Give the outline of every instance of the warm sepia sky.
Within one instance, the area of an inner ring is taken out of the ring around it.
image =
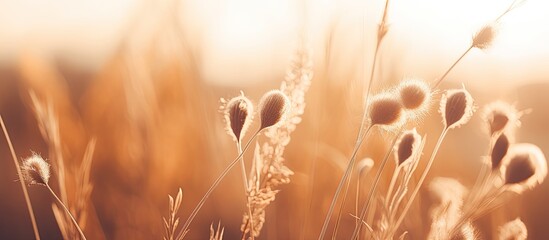
[[[193,0],[183,1],[185,8],[184,24],[197,36],[202,47],[204,75],[208,81],[224,84],[237,81],[243,84],[261,80],[273,72],[282,70],[292,49],[303,11],[299,7],[298,1],[282,0],[255,1],[251,0]],[[70,57],[80,64],[95,67],[100,66],[115,46],[123,29],[139,11],[144,1],[132,0],[101,0],[89,1],[57,0],[46,1],[30,0],[2,0],[0,4],[0,63],[6,63],[14,59],[21,50],[29,47]],[[403,64],[403,71],[415,75],[431,69],[443,69],[467,47],[471,36],[478,28],[501,13],[513,0],[391,0],[389,18],[392,29],[386,41],[386,56],[395,57],[408,64]],[[496,78],[504,84],[512,84],[520,80],[541,78],[549,74],[549,0],[527,0],[524,5],[507,15],[503,20],[492,48],[485,52],[473,51],[462,65],[463,69],[476,70],[491,70],[487,78]],[[321,0],[307,2],[310,35],[313,48],[318,51],[322,46],[327,28],[332,21],[337,20],[336,36],[340,54],[360,54],[362,38],[371,48],[372,42],[371,33],[379,20],[383,1],[338,1]],[[365,13],[367,17],[364,29],[362,25]],[[317,51],[318,58],[322,54]]]

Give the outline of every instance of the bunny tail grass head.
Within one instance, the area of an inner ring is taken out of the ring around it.
[[[508,190],[520,193],[528,189],[532,189],[543,182],[547,174],[547,164],[546,159],[542,151],[536,145],[526,143],[511,145],[506,156],[502,161],[501,171],[506,186]]]
[[[479,49],[484,50],[491,46],[495,37],[496,33],[496,32],[495,28],[493,24],[489,24],[484,26],[473,36],[472,42],[472,46]]]
[[[498,239],[501,240],[526,240],[528,236],[528,231],[525,225],[521,220],[520,218],[516,218],[516,219],[508,222],[498,228]]]
[[[443,96],[440,102],[440,112],[443,118],[444,127],[450,129],[459,127],[467,123],[470,119],[475,111],[474,102],[473,98],[467,90],[463,88],[464,89],[459,89],[447,90]]]
[[[405,116],[401,102],[398,99],[393,93],[386,92],[378,94],[372,97],[370,104],[368,108],[368,114],[371,125],[379,125],[384,127],[390,129],[401,126],[405,121]]]
[[[424,114],[428,110],[431,99],[431,90],[428,83],[422,80],[416,79],[408,79],[401,82],[398,87],[398,92],[400,96],[401,100],[403,106],[406,110],[413,111],[413,116],[420,116]]]
[[[421,144],[421,136],[417,132],[415,128],[414,129],[406,131],[400,136],[396,145],[395,146],[395,157],[398,166],[403,165],[408,163],[412,160],[414,155],[418,150]]]
[[[484,107],[482,113],[482,117],[487,124],[487,127],[491,136],[494,136],[502,132],[509,132],[513,133],[516,127],[520,127],[520,118],[522,115],[522,113],[516,110],[515,106],[505,102],[501,101],[496,101],[489,104]]]
[[[253,105],[249,99],[242,94],[241,96],[235,97],[228,101],[224,107],[224,113],[225,121],[227,125],[227,129],[230,135],[233,136],[234,140],[238,142],[241,141],[241,138],[245,133],[251,123],[253,119]]]
[[[273,90],[264,94],[259,103],[260,108],[260,112],[261,124],[260,129],[264,129],[272,126],[277,124],[282,121],[289,109],[290,105],[289,99],[284,93],[279,90]]]
[[[50,177],[50,166],[40,155],[33,153],[32,156],[25,159],[21,167],[24,179],[28,184],[36,184],[47,185]]]

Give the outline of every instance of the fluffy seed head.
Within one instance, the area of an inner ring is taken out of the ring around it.
[[[421,136],[417,132],[415,128],[414,129],[406,131],[400,136],[396,145],[395,146],[395,158],[398,166],[411,162],[411,161],[418,150],[421,144]]]
[[[428,107],[431,97],[431,90],[428,84],[424,81],[416,79],[410,79],[402,81],[399,85],[398,89],[403,107],[408,110],[414,110],[422,112],[426,111]]]
[[[522,144],[515,144],[510,147],[507,154],[502,161],[501,171],[504,178],[505,185],[510,191],[514,191],[520,193],[527,189],[531,189],[543,182],[547,174],[547,163],[544,155],[538,147],[532,144],[524,143]]]
[[[475,110],[474,105],[473,99],[467,90],[463,89],[455,89],[453,90],[448,90],[443,96],[440,102],[440,113],[442,114],[444,126],[449,129],[459,127],[469,121]]]
[[[496,33],[493,25],[484,25],[474,36],[472,42],[473,47],[483,50],[487,49],[491,44],[492,43]]]
[[[251,124],[253,116],[253,105],[249,99],[242,94],[241,96],[235,97],[230,100],[226,105],[224,109],[224,113],[225,119],[229,133],[233,137],[235,141],[239,142],[249,126]]]
[[[514,106],[508,103],[501,101],[496,101],[489,104],[484,107],[482,116],[486,123],[487,123],[487,127],[491,136],[493,136],[499,133],[507,131],[513,132],[516,127],[520,126],[520,118],[522,115],[522,113],[516,110]]]
[[[516,218],[515,220],[507,222],[498,229],[498,239],[501,240],[526,240],[528,236],[528,232],[526,227],[524,223],[519,219],[521,218]]]
[[[370,119],[370,123],[373,125],[398,126],[404,122],[404,115],[401,103],[392,94],[386,93],[382,93],[372,97],[368,112],[368,115]]]
[[[289,110],[290,104],[288,97],[284,93],[279,90],[273,90],[264,94],[260,101],[260,109],[261,125],[260,129],[268,128],[280,122],[284,117],[286,113]]]
[[[510,143],[509,139],[508,138],[505,134],[501,134],[496,141],[494,145],[491,153],[491,157],[492,169],[494,170],[500,167],[500,163],[507,153]]]
[[[29,184],[40,184],[45,185],[48,183],[50,176],[50,166],[41,156],[37,154],[33,154],[32,156],[27,158],[23,161],[22,168],[23,177],[25,181]]]

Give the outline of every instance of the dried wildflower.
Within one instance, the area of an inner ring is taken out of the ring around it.
[[[398,165],[402,165],[411,162],[409,161],[414,158],[412,157],[417,151],[421,144],[421,136],[417,132],[415,128],[403,133],[400,137],[395,147],[395,158]]]
[[[496,33],[493,25],[489,24],[482,27],[474,36],[472,42],[472,46],[479,49],[484,50],[488,48],[492,43]]]
[[[289,109],[289,99],[284,93],[279,90],[272,90],[263,95],[262,99],[260,101],[260,109],[261,125],[260,129],[268,128],[280,122],[284,117],[284,116]]]
[[[426,111],[427,111],[431,98],[431,90],[428,83],[424,81],[416,79],[408,79],[400,83],[398,87],[398,91],[400,96],[403,107],[408,110],[412,110],[417,113],[419,113],[414,115],[420,115]]]
[[[486,122],[487,123],[490,135],[493,136],[499,133],[507,131],[513,132],[515,127],[520,127],[520,118],[523,113],[516,110],[515,106],[502,101],[495,101],[485,106],[482,115]]]
[[[501,134],[496,141],[493,147],[491,154],[491,161],[492,169],[494,170],[498,168],[499,168],[501,162],[507,153],[510,143],[509,139],[507,138],[506,134]]]
[[[282,184],[288,184],[290,181],[290,176],[294,174],[284,163],[285,160],[283,156],[285,148],[289,143],[291,138],[291,133],[295,130],[297,125],[301,122],[301,117],[305,109],[305,95],[309,88],[313,74],[313,68],[312,59],[307,48],[302,47],[297,50],[292,59],[291,64],[286,74],[285,80],[281,84],[280,91],[271,91],[282,97],[287,101],[283,109],[288,111],[279,110],[278,112],[285,112],[284,123],[275,128],[270,128],[266,130],[264,134],[269,140],[261,145],[257,144],[252,167],[254,173],[249,180],[252,215],[254,221],[249,221],[248,213],[244,213],[241,231],[249,236],[258,237],[265,222],[266,209],[275,199],[276,195],[280,190],[276,189]],[[260,102],[262,127],[269,125],[264,122],[263,109],[264,104]],[[250,226],[250,222],[253,222],[253,226]],[[264,119],[272,118],[268,116]],[[267,97],[268,92],[263,98]]]
[[[506,187],[511,191],[519,193],[523,192],[524,190],[531,189],[539,184],[541,184],[547,175],[547,165],[545,157],[541,150],[533,144],[524,143],[522,144],[517,144],[510,147],[506,156],[502,161],[501,171],[504,178]]]
[[[39,154],[34,154],[30,157],[29,157],[23,161],[22,170],[25,181],[29,184],[38,184],[47,185],[50,177],[50,166]]]
[[[224,115],[225,119],[230,135],[234,137],[235,141],[239,142],[249,126],[251,124],[253,116],[253,105],[249,99],[242,94],[241,96],[235,97],[228,101],[224,109]]]
[[[386,93],[382,93],[372,97],[371,103],[368,110],[368,115],[370,118],[370,123],[373,125],[398,126],[402,125],[404,121],[404,114],[402,108],[402,104],[392,94]]]
[[[463,89],[456,89],[452,90],[448,90],[443,96],[440,102],[440,113],[442,114],[444,126],[449,129],[455,128],[467,123],[470,119],[473,114],[474,110],[473,99],[467,90]]]
[[[522,222],[520,218],[516,218],[515,220],[511,221],[508,222],[500,227],[499,226],[498,233],[498,239],[501,240],[526,240],[528,236],[528,232],[526,227],[524,223]]]

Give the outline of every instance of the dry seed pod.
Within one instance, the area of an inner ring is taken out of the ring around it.
[[[516,108],[512,105],[502,101],[497,101],[489,104],[485,106],[483,112],[482,116],[488,125],[489,132],[491,136],[493,136],[499,133],[504,132],[507,130],[511,130],[513,133],[514,128],[520,126],[520,118],[522,115],[522,113],[516,110]]]
[[[491,156],[492,169],[494,170],[498,168],[499,168],[501,162],[507,153],[510,144],[509,140],[505,134],[501,134],[496,141],[494,145],[491,154],[490,158]]]
[[[413,110],[417,111],[421,113],[427,110],[429,103],[431,99],[431,90],[428,83],[424,81],[416,79],[409,79],[401,82],[398,87],[398,91],[400,96],[403,107],[408,110]]]
[[[482,27],[474,36],[472,42],[472,46],[479,49],[484,50],[488,48],[492,43],[496,33],[493,25],[489,24]]]
[[[21,168],[22,170],[23,176],[25,180],[28,184],[40,184],[45,185],[48,183],[50,176],[50,166],[42,157],[37,154],[33,154],[32,156],[24,160]]]
[[[229,133],[237,142],[241,141],[241,136],[243,136],[248,128],[252,121],[253,115],[253,105],[249,99],[243,95],[236,97],[231,99],[226,105],[224,109],[224,113],[225,119]]]
[[[278,90],[273,90],[264,94],[260,101],[260,109],[261,125],[260,129],[268,128],[280,122],[284,117],[284,116],[289,109],[290,105],[288,97],[285,94]]]
[[[440,102],[440,112],[443,118],[444,127],[450,129],[455,128],[467,123],[470,119],[473,114],[474,110],[474,106],[473,99],[467,90],[463,89],[455,89],[453,90],[447,90],[443,96]]]
[[[524,143],[522,144],[515,144],[510,147],[507,154],[502,161],[501,172],[504,178],[505,184],[508,190],[520,193],[527,189],[531,189],[543,182],[547,174],[547,165],[545,157],[541,150],[533,144]]]
[[[387,93],[382,93],[372,97],[370,107],[369,105],[368,115],[370,119],[370,123],[373,125],[398,126],[404,122],[404,114],[402,110],[402,106],[400,102],[391,94]]]
[[[507,222],[498,229],[498,239],[501,240],[526,240],[528,236],[528,232],[526,227],[524,223],[519,219],[521,218],[516,218],[515,220]]]
[[[414,129],[406,131],[400,136],[396,145],[395,146],[395,158],[398,166],[408,163],[412,160],[414,155],[420,146],[421,144],[421,136],[417,132],[415,128]]]

